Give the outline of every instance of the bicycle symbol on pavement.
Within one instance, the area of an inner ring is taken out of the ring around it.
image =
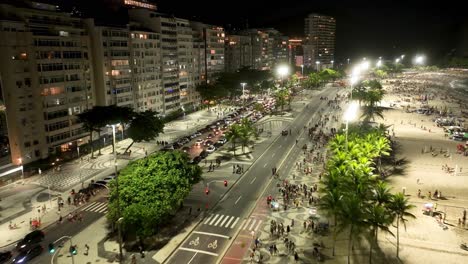
[[[213,242],[208,244],[208,248],[216,249],[217,247],[217,240],[213,241]]]
[[[194,246],[198,246],[200,242],[199,239],[199,237],[196,238],[196,239],[189,242],[189,245]]]

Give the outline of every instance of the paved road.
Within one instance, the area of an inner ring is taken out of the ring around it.
[[[79,208],[77,212],[82,212],[83,218],[82,222],[77,221],[69,222],[64,215],[62,224],[54,224],[43,230],[45,233],[45,239],[40,243],[44,250],[42,254],[28,262],[31,264],[42,264],[51,263],[52,254],[48,253],[48,244],[53,242],[64,236],[74,236],[93,223],[107,212],[107,203],[105,198],[99,198],[95,201],[87,204]],[[68,248],[64,248],[55,258],[59,257],[62,258],[66,258],[68,254]],[[65,239],[56,244],[56,248],[62,243],[69,240]],[[82,253],[83,245],[78,248],[78,253]],[[73,244],[77,244],[74,240]],[[58,214],[57,219],[58,221]]]
[[[262,222],[251,218],[246,218],[247,214],[258,198],[266,183],[268,183],[271,176],[271,167],[278,167],[284,159],[290,168],[294,163],[295,159],[300,150],[300,143],[295,148],[297,136],[310,121],[314,119],[314,115],[320,108],[325,107],[327,102],[319,100],[319,96],[312,99],[308,106],[295,119],[287,129],[291,129],[292,135],[286,136],[279,136],[273,143],[264,153],[250,168],[226,196],[205,218],[194,230],[181,245],[174,254],[168,261],[168,263],[215,263],[238,229],[253,231],[258,229]]]

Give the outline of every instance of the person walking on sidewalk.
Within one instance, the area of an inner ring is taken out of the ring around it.
[[[131,264],[136,264],[137,262],[135,254],[132,254],[131,257]]]

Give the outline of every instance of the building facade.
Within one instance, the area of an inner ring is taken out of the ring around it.
[[[319,69],[333,67],[335,52],[336,19],[332,17],[314,13],[305,18],[305,32],[306,40],[303,47],[304,49],[304,62],[309,67],[315,66]]]
[[[227,35],[225,39],[225,70],[228,72],[234,72],[241,68],[246,67],[253,67],[252,56],[252,48],[251,39],[249,36],[239,35]]]
[[[66,151],[76,148],[88,134],[78,120],[77,114],[93,107],[95,103],[90,46],[89,38],[82,20],[72,17],[68,14],[57,12],[55,6],[33,3],[28,6],[15,6],[7,4],[0,4],[0,36],[2,40],[0,47],[0,74],[6,120],[8,144],[11,152],[11,162],[20,165],[44,158],[59,151]]]

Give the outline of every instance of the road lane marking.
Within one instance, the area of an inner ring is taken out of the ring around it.
[[[231,226],[231,228],[235,228],[234,227],[239,220],[240,219],[239,216]]]
[[[214,256],[218,256],[218,254],[202,250],[190,249],[191,248],[180,247],[179,250],[183,250],[188,251],[200,253]]]
[[[261,220],[260,220],[254,230],[257,231],[262,222]]]
[[[220,223],[220,227],[223,227],[224,223],[229,219],[229,216],[226,216],[222,222]]]
[[[225,227],[228,228],[230,224],[234,218],[234,216],[231,216],[230,220],[226,223]]]
[[[219,216],[219,214],[216,214],[214,218],[213,218],[209,224],[210,225],[212,225],[216,220]]]
[[[98,202],[94,202],[88,205],[82,209],[83,211],[92,206],[96,204]]]
[[[252,229],[255,224],[257,220],[255,219],[254,218],[251,225],[248,229],[248,230],[252,230]]]
[[[210,221],[213,216],[214,215],[210,215],[204,223],[205,224],[206,224]]]
[[[235,204],[237,204],[239,200],[240,200],[242,196],[238,196],[240,197],[236,200]]]
[[[256,177],[254,177],[254,179],[249,183],[252,184],[256,179]]]
[[[214,233],[205,232],[197,231],[193,231],[193,233],[207,235],[219,237],[228,239],[231,237],[223,235]]]
[[[244,220],[242,227],[241,225],[241,229],[245,229],[246,227],[246,225],[247,227],[251,220],[250,218],[246,220]]]
[[[222,216],[217,220],[219,221],[215,221],[217,222],[213,225],[216,226],[217,226],[220,221],[224,218],[224,215],[220,215]],[[226,215],[226,217],[227,217],[227,216]]]
[[[265,168],[268,164],[267,162],[263,167]]]
[[[197,251],[189,261],[187,264],[190,264],[195,257],[198,253]]]

